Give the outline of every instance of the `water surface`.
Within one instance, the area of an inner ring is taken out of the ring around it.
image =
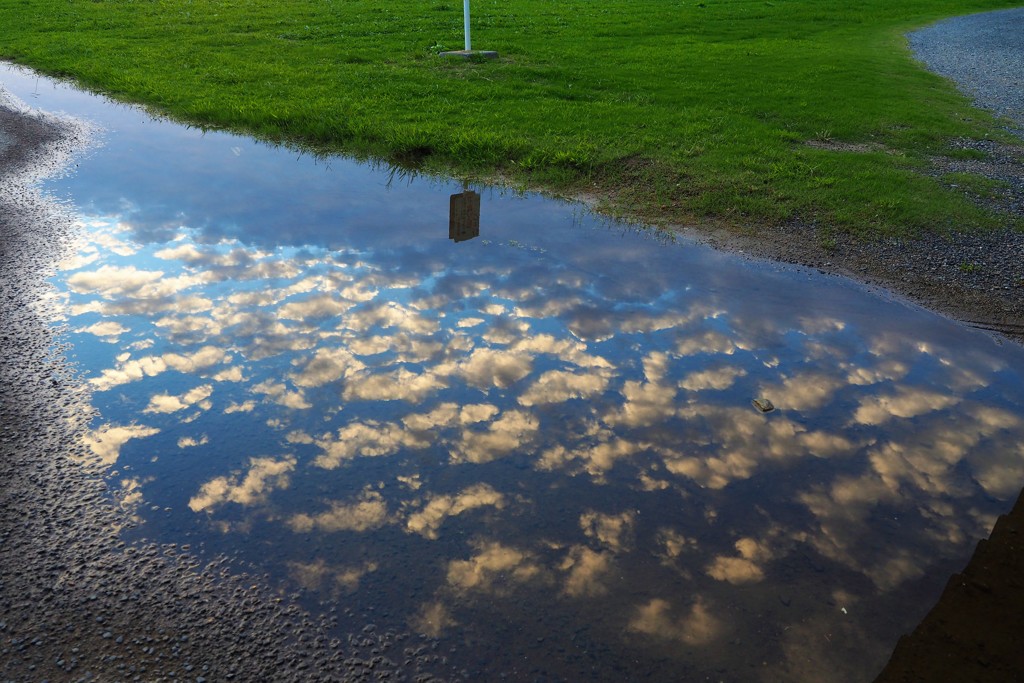
[[[1023,353],[1015,347],[839,278],[746,260],[601,219],[572,204],[479,186],[479,219],[451,216],[475,201],[460,182],[408,177],[341,158],[320,159],[235,136],[189,129],[7,67],[1,83],[29,104],[89,119],[105,129],[71,175],[45,185],[81,217],[81,241],[54,278],[74,356],[99,413],[87,442],[137,519],[127,538],[184,544],[200,556],[226,555],[315,610],[336,611],[339,636],[372,625],[422,634],[426,656],[445,657],[453,674],[472,680],[864,681],[879,671],[900,634],[913,628],[1024,482]],[[762,397],[776,407],[764,413],[751,402]]]

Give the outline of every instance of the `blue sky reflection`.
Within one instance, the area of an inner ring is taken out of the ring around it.
[[[857,675],[870,668],[852,654],[865,648],[878,660],[905,624],[891,613],[920,612],[918,583],[963,557],[1024,479],[1021,412],[1008,387],[1020,384],[1010,350],[919,311],[877,300],[842,318],[840,302],[867,294],[836,281],[775,269],[687,259],[687,246],[658,245],[590,230],[596,249],[581,256],[557,253],[539,239],[487,237],[454,246],[440,230],[434,239],[339,248],[251,245],[228,237],[215,241],[182,224],[169,242],[144,243],[124,216],[90,216],[78,254],[61,272],[70,326],[102,416],[89,444],[139,502],[139,514],[154,530],[178,525],[216,549],[274,548],[265,565],[311,591],[352,601],[386,574],[399,619],[432,636],[471,637],[502,666],[502,641],[488,632],[489,614],[534,610],[587,628],[610,651],[642,659],[650,677],[671,677],[659,656],[698,667],[734,667],[737,679],[776,680],[798,661],[817,658]],[[859,615],[844,651],[823,642],[811,657],[797,637],[809,622],[846,619],[837,607]],[[644,269],[605,244],[628,239],[655,253]],[[754,675],[728,644],[737,640],[761,642],[752,657],[771,663]],[[549,652],[553,674],[572,677],[574,663]],[[728,268],[757,287],[738,298]],[[777,407],[765,415],[750,404],[763,395]],[[563,650],[565,638],[532,630]],[[419,558],[421,569],[412,571],[400,558]],[[803,304],[792,301],[799,291],[814,293]],[[785,290],[787,298],[756,294]],[[767,618],[774,636],[761,636]]]
[[[575,206],[481,187],[480,236],[456,244],[449,240],[449,198],[462,183],[402,178],[346,160],[320,161],[227,134],[196,132],[8,68],[4,85],[41,106],[89,117],[104,127],[103,144],[81,159],[76,173],[46,186],[78,208],[82,238],[54,279],[64,303],[67,334],[99,415],[86,442],[139,520],[137,536],[190,543],[197,553],[220,553],[350,613],[357,628],[369,620],[445,639],[453,664],[480,681],[505,671],[513,679],[700,680],[709,675],[740,681],[867,680],[879,670],[899,634],[911,628],[1024,481],[1024,352],[836,278],[734,258],[685,242],[674,243],[593,217]],[[750,403],[763,396],[777,407],[763,414]]]

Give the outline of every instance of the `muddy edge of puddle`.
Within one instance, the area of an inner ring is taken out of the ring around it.
[[[133,522],[127,505],[122,507],[81,440],[93,416],[89,395],[67,361],[52,322],[58,311],[46,279],[73,246],[77,228],[71,214],[35,189],[35,180],[60,172],[89,137],[82,124],[0,102],[0,335],[0,620],[0,679],[7,681],[78,680],[214,681],[227,680],[446,680],[462,678],[445,669],[435,642],[410,634],[385,631],[368,622],[354,635],[339,632],[334,606],[315,617],[296,604],[297,595],[276,595],[263,579],[229,570],[226,558],[199,560],[188,546],[123,543],[118,532]]]

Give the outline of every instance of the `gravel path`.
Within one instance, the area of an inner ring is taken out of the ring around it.
[[[982,108],[990,110],[1015,122],[1019,133],[1024,133],[1024,9],[1019,8],[948,19],[908,35],[910,45],[916,56],[933,71],[952,80]]]

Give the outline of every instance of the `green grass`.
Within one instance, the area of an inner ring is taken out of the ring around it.
[[[981,198],[996,198],[999,192],[1011,188],[1010,182],[1002,180],[989,178],[973,173],[961,172],[943,174],[942,179],[947,186],[961,189],[963,191]]]
[[[905,31],[941,17],[1014,5],[1005,0],[703,0],[473,0],[474,47],[499,50],[498,61],[467,62],[436,57],[440,46],[462,47],[461,2],[448,0],[0,0],[0,55],[196,124],[246,131],[265,138],[382,159],[430,171],[485,177],[601,198],[608,209],[657,223],[702,221],[744,226],[800,220],[837,232],[870,236],[952,228],[983,229],[1010,221],[974,205],[965,195],[922,173],[929,155],[945,153],[951,138],[1001,136],[992,118],[972,108],[949,84],[919,67],[906,48]]]

